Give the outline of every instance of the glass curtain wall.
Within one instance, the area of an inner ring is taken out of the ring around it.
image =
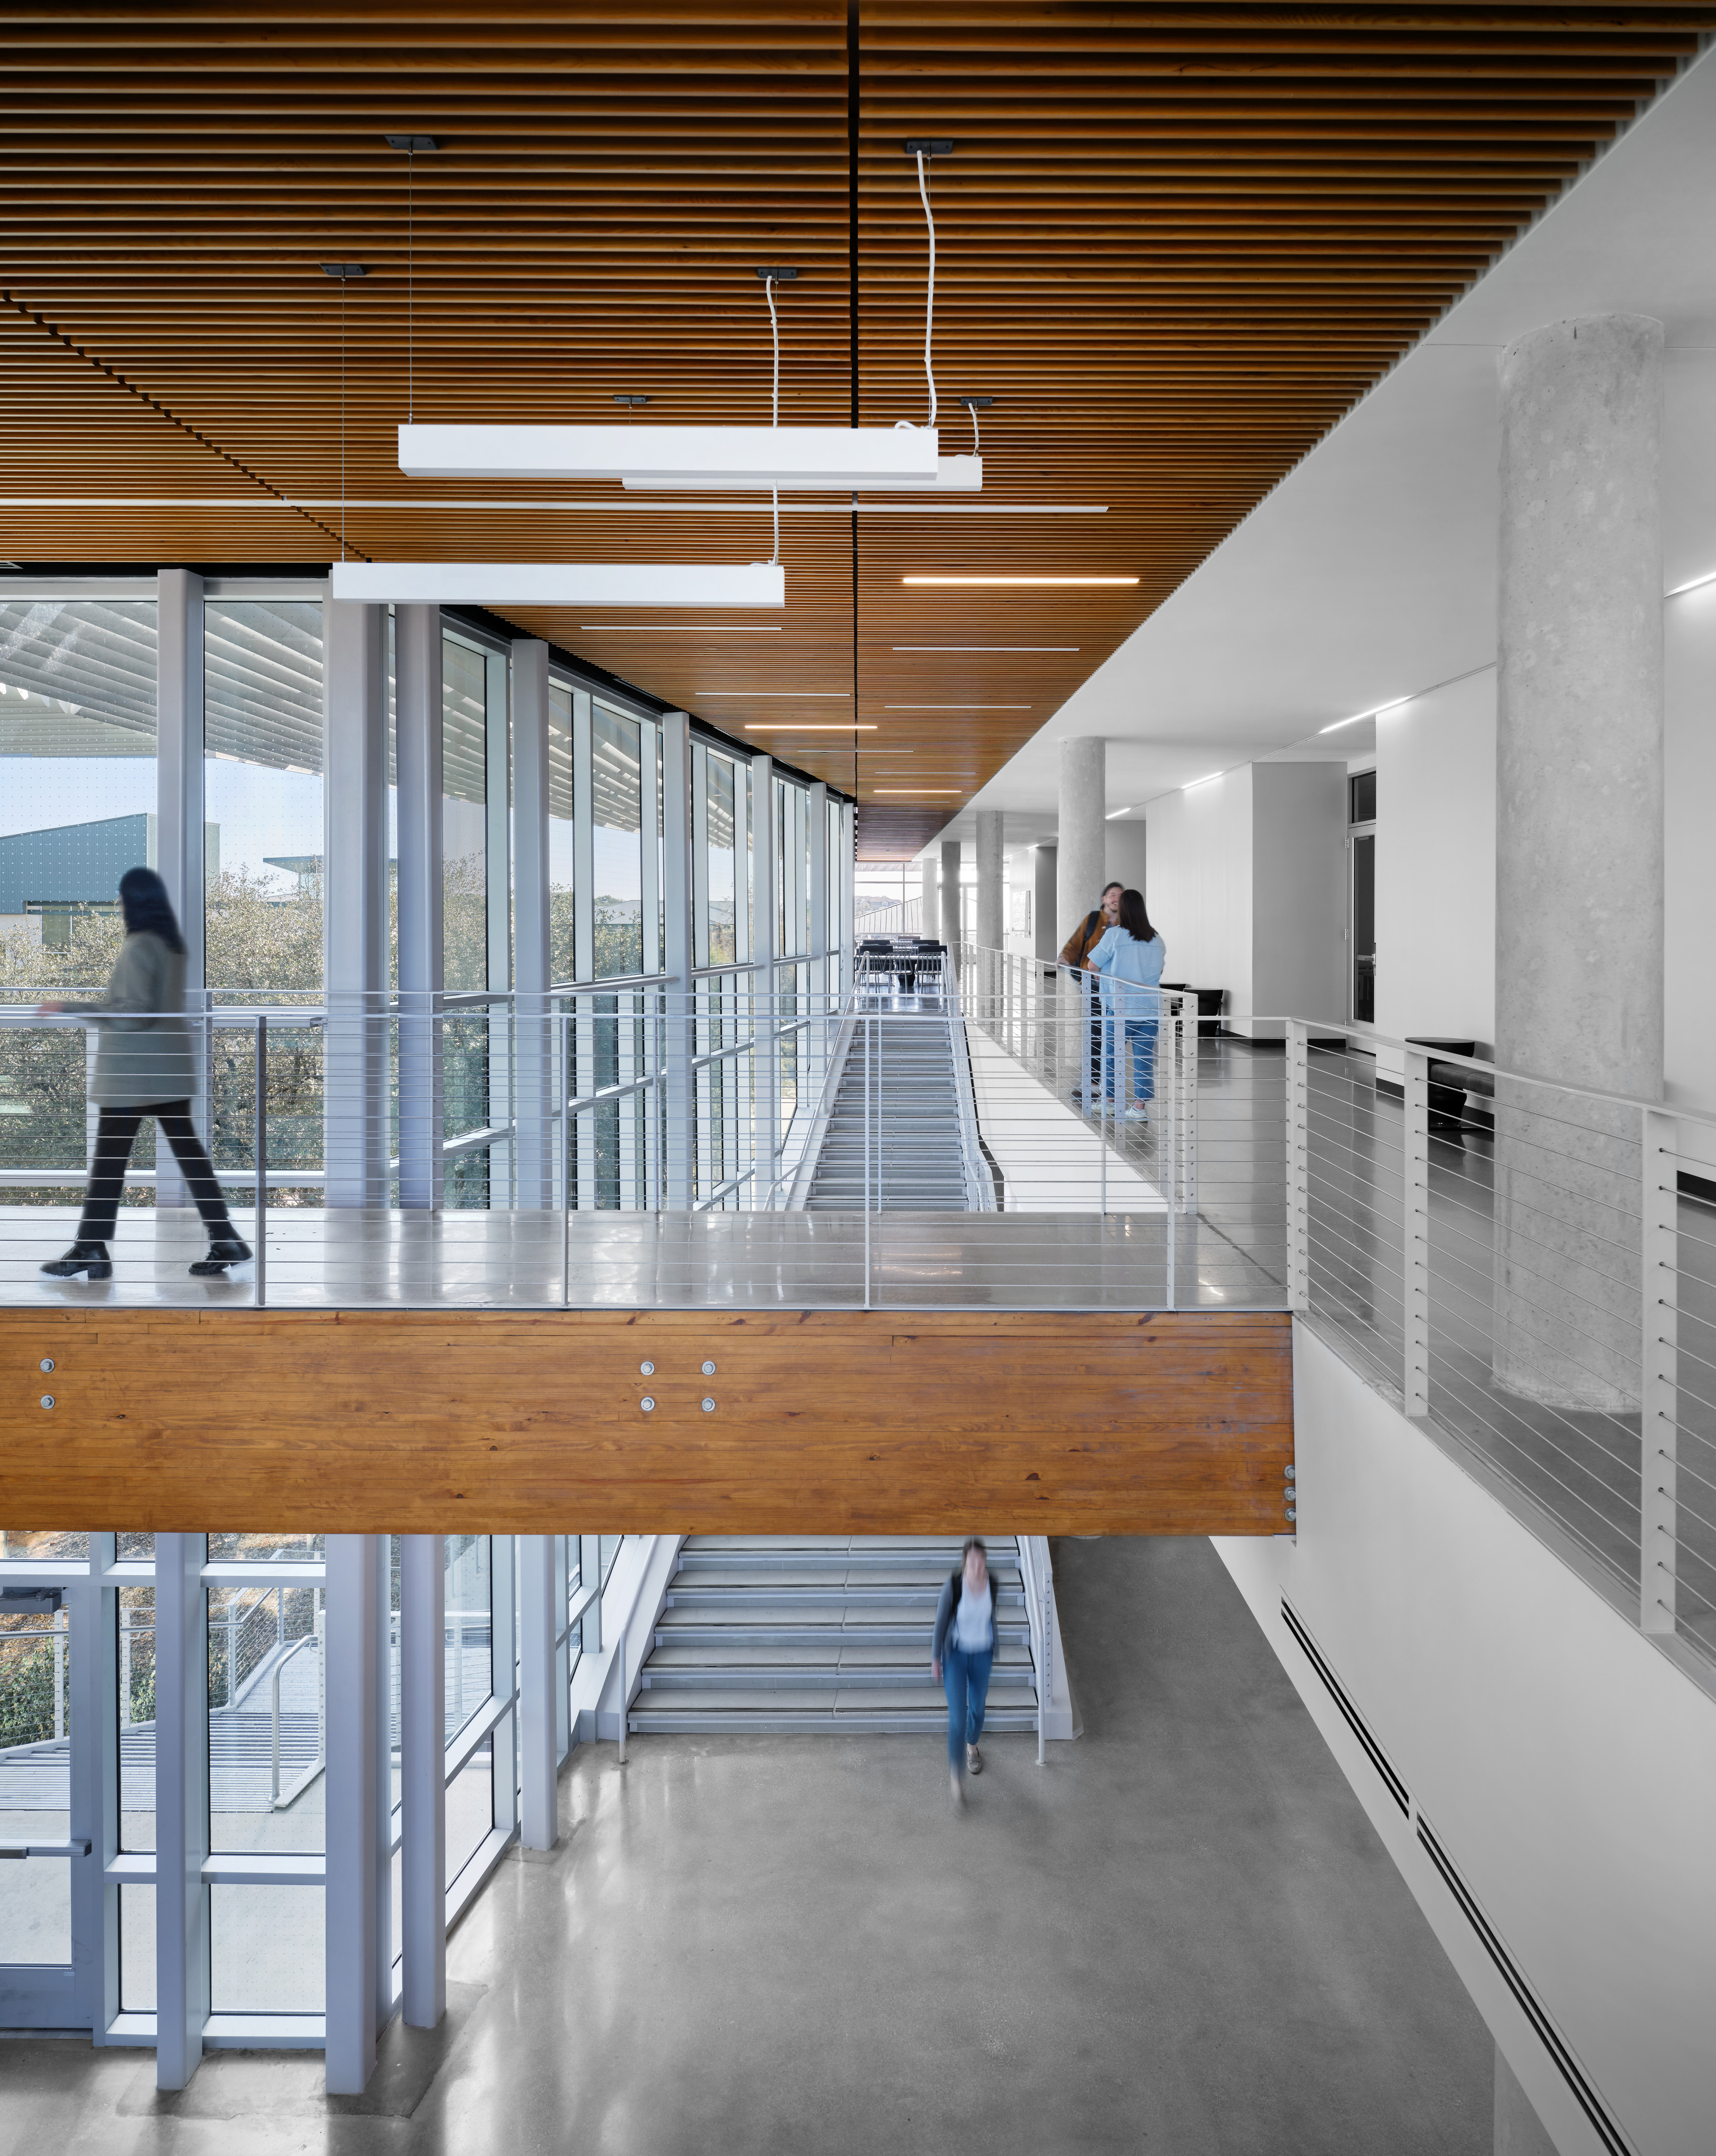
[[[652,1018],[655,999],[644,991],[581,998],[588,1015],[579,1024],[579,1091],[627,1088],[583,1117],[576,1178],[581,1200],[599,1209],[632,1209],[647,1203],[652,1163],[658,1154],[654,1093],[640,1084],[653,1065],[657,1029]],[[595,701],[590,723],[590,790],[593,862],[592,950],[593,978],[613,979],[642,974],[645,957],[645,759],[653,776],[658,770],[657,728]]]
[[[474,639],[443,631],[442,762],[443,980],[449,998],[507,988],[511,900],[504,836],[497,848],[495,809],[505,819],[507,711],[505,674],[494,653]],[[449,1208],[485,1208],[496,1194],[505,1204],[508,1159],[504,1142],[461,1143],[505,1126],[507,1120],[507,1042],[503,1007],[479,1004],[447,1015],[442,1027],[444,1130],[447,1147],[443,1195]]]
[[[323,990],[323,663],[321,606],[316,601],[208,601],[205,608],[204,906],[206,983],[211,993],[211,1154],[217,1168],[245,1173],[228,1194],[239,1205],[254,1204],[256,1055],[254,1026],[218,1020],[222,1007],[319,1004]],[[266,1095],[270,1176],[318,1175],[322,1165],[322,1031],[317,1025],[290,1026],[283,1016],[269,1025]],[[274,1181],[269,1203],[290,1205],[321,1203],[321,1184]]]
[[[122,939],[116,885],[126,868],[157,860],[157,608],[152,601],[0,601],[0,1004],[30,1006],[46,995],[97,993],[106,983]],[[75,1205],[88,1155],[86,1062],[94,1042],[83,1028],[20,1025],[0,1024],[0,1188],[8,1205]],[[152,1203],[152,1179],[126,1187],[126,1203]],[[152,1131],[139,1140],[133,1162],[152,1161]]]

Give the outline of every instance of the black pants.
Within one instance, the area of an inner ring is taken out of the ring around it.
[[[212,1240],[231,1235],[230,1219],[211,1163],[191,1121],[188,1099],[137,1107],[101,1107],[96,1142],[78,1240],[107,1242],[114,1235],[118,1204],[136,1137],[144,1118],[153,1116],[164,1132]]]

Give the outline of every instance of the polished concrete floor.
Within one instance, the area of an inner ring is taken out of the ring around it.
[[[1207,1542],[1065,1543],[1056,1549],[1061,1617],[1085,1734],[1037,1769],[1030,1737],[999,1737],[963,1814],[949,1810],[940,1741],[911,1738],[637,1738],[624,1770],[608,1744],[581,1749],[563,1782],[564,1840],[551,1856],[506,1861],[450,1942],[449,2020],[433,2035],[393,2028],[364,2099],[324,2100],[319,2056],[223,2055],[207,2061],[187,2092],[158,2097],[149,2060],[63,2040],[0,2046],[0,2156],[398,2152],[600,2152],[600,2156],[850,2156],[968,2148],[992,2156],[1158,2150],[1161,2156],[1473,2156],[1491,2151],[1493,2046],[1480,2020]]]

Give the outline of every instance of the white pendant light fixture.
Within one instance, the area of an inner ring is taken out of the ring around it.
[[[529,605],[784,608],[785,571],[778,562],[735,565],[345,562],[333,564],[331,590],[334,599],[371,603],[506,606]]]
[[[932,357],[937,241],[924,169],[924,157],[950,153],[952,142],[907,141],[906,152],[915,157],[928,236],[925,362],[929,392],[929,422],[922,429],[902,422],[891,428],[786,427],[778,425],[779,343],[773,302],[774,284],[797,280],[796,269],[762,268],[773,334],[774,424],[767,428],[481,423],[400,424],[397,431],[398,468],[413,479],[619,480],[629,490],[909,491],[980,492],[983,467],[980,454],[941,457]]]

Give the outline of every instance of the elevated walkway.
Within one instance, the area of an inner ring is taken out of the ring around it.
[[[946,1701],[929,1668],[936,1604],[943,1582],[959,1561],[960,1541],[944,1537],[810,1536],[781,1537],[705,1536],[689,1539],[657,1625],[629,1724],[636,1732],[809,1733],[923,1732],[945,1725]],[[986,1537],[997,1604],[998,1646],[986,1726],[1001,1731],[1035,1727],[1036,1691],[1020,1560],[1013,1535]]]

